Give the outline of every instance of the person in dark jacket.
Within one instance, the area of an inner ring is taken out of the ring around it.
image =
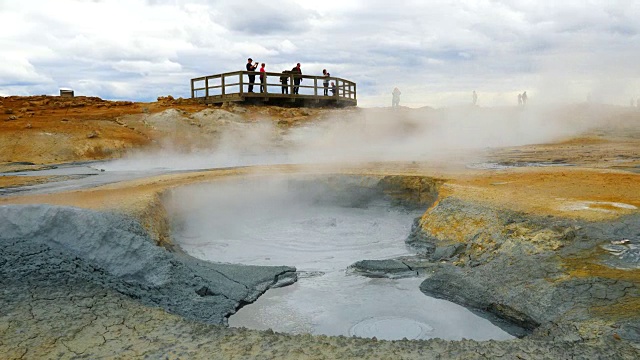
[[[286,70],[282,72],[284,74],[280,77],[280,81],[282,84],[282,94],[287,94],[289,93],[288,88],[288,82],[290,71],[288,70]]]
[[[253,63],[253,62],[252,58],[248,58],[246,66],[246,70],[249,71],[254,71],[258,68],[258,63]],[[253,93],[253,88],[255,81],[255,74],[251,75],[252,74],[248,75],[249,80],[248,91],[248,92]]]
[[[290,72],[294,74],[293,76],[294,86],[293,90],[293,94],[298,94],[299,92],[300,82],[301,84],[302,79],[301,74],[302,76],[301,68],[301,64],[297,63],[296,67],[294,67]]]

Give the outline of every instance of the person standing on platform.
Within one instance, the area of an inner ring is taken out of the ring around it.
[[[328,96],[329,81],[330,73],[325,69],[323,69],[323,78],[324,76],[323,82],[324,92],[324,96]]]
[[[394,108],[399,106],[401,92],[400,91],[396,86],[392,92],[392,107]]]
[[[299,94],[299,90],[300,84],[302,80],[301,64],[297,62],[297,64],[291,71],[292,74],[293,72],[293,79],[294,83],[293,94]]]
[[[251,72],[255,71],[258,66],[258,63],[253,63],[253,62],[252,58],[248,58],[246,66],[246,70]],[[255,81],[255,74],[249,74],[248,76],[249,80],[248,91],[249,93],[253,93],[253,89]]]
[[[280,81],[282,84],[282,94],[289,94],[288,83],[290,71],[288,70],[286,70],[282,72],[284,74],[280,77]]]
[[[266,70],[265,68],[266,64],[264,63],[261,64],[260,73],[260,92],[262,93],[266,93]]]
[[[475,106],[477,105],[477,101],[478,97],[476,91],[475,93],[475,89],[472,94],[472,105]]]

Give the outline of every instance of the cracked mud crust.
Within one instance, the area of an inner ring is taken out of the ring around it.
[[[599,358],[632,359],[637,358],[636,350],[615,340],[592,342],[544,342],[532,340],[494,341],[479,342],[469,340],[447,341],[437,339],[422,341],[377,341],[369,339],[303,335],[292,336],[265,331],[254,331],[201,324],[170,314],[159,308],[144,306],[118,293],[100,288],[82,281],[35,287],[31,284],[12,287],[12,291],[5,291],[0,304],[3,310],[0,316],[0,351],[6,359],[54,358],[59,359],[124,359],[137,358],[160,359],[302,359],[381,359],[386,358],[419,359],[442,357],[448,358],[527,359]]]

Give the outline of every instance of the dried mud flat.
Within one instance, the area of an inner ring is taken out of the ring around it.
[[[0,209],[3,221],[0,225],[0,284],[3,294],[0,300],[0,352],[6,358],[208,358],[232,359],[255,358],[310,359],[359,358],[521,358],[525,359],[602,358],[636,359],[640,352],[640,212],[640,120],[638,114],[626,114],[611,125],[558,143],[499,149],[492,152],[480,167],[456,167],[435,162],[385,163],[324,169],[319,166],[272,166],[204,171],[140,179],[65,193],[0,197]],[[423,269],[428,276],[421,286],[423,292],[487,312],[530,330],[524,338],[508,341],[378,341],[370,339],[284,334],[223,327],[225,317],[269,288],[295,281],[294,269],[286,267],[244,267],[199,262],[172,248],[162,196],[176,186],[256,173],[330,173],[380,178],[390,196],[430,206],[418,220],[407,242],[421,252],[421,257],[385,262],[360,262],[360,271],[393,276],[399,263]],[[3,172],[56,163],[12,155],[3,166]],[[197,112],[208,109],[161,102],[147,106],[149,113],[138,110],[147,123],[155,108]],[[140,124],[148,140],[135,146],[150,146],[163,129]],[[19,186],[48,179],[4,179],[0,186]],[[88,153],[75,153],[62,161],[78,161],[102,158]],[[307,115],[295,113],[296,121],[309,121],[321,112]],[[107,108],[144,106],[139,104],[111,105]],[[59,147],[78,148],[67,143]]]

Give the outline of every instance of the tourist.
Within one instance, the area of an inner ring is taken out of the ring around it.
[[[324,78],[323,81],[324,92],[324,96],[328,96],[328,92],[329,82],[330,73],[325,69],[322,70]]]
[[[332,96],[337,94],[337,87],[334,82],[331,82],[331,90]]]
[[[528,97],[527,98],[527,94],[525,90],[522,95],[522,104],[523,106],[526,105]]]
[[[392,92],[392,107],[394,107],[394,108],[399,106],[401,92],[400,91],[396,86]]]
[[[478,97],[475,91],[475,89],[472,94],[472,105],[475,106],[477,105],[477,101]]]
[[[300,84],[302,80],[301,74],[302,75],[301,69],[301,65],[302,64],[298,63],[297,64],[290,72],[294,74],[293,79],[294,83],[293,94],[294,94],[298,95],[299,91]]]
[[[518,96],[518,106],[522,106],[523,102],[522,98],[522,94],[519,93]]]
[[[282,84],[282,94],[289,94],[288,87],[288,81],[290,72],[289,70],[285,70],[281,73],[285,74],[280,77],[280,81]]]
[[[265,93],[267,92],[266,89],[266,70],[265,68],[266,64],[264,63],[261,64],[260,73],[260,83],[261,83],[260,87],[260,91],[261,93]]]
[[[257,62],[252,64],[253,61],[252,58],[248,58],[246,66],[246,70],[251,72],[255,71],[258,66]],[[255,74],[249,74],[248,76],[249,80],[248,91],[249,93],[253,93],[253,88],[255,81]]]

